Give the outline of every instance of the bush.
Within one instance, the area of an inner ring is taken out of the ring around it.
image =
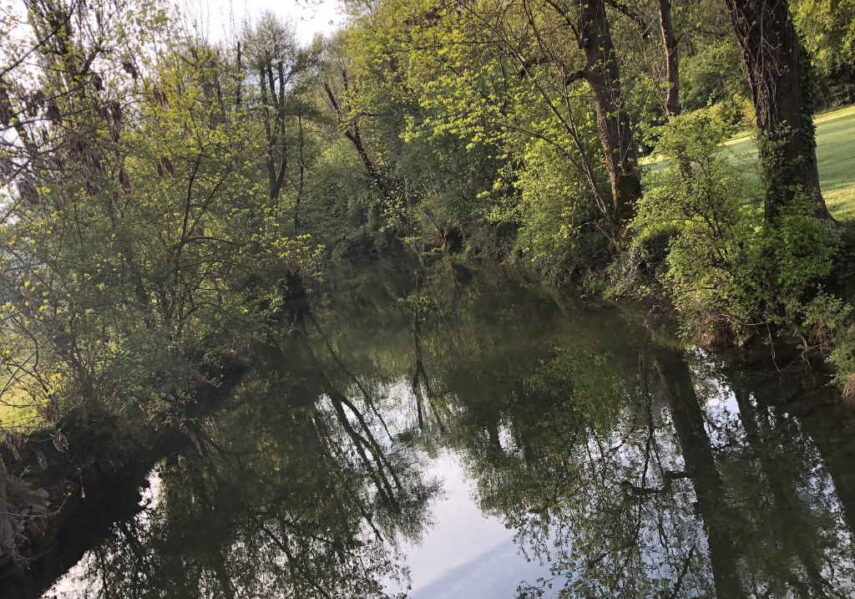
[[[538,140],[528,143],[516,172],[515,193],[506,195],[505,201],[492,212],[491,217],[494,222],[515,222],[519,226],[515,242],[516,253],[549,281],[559,284],[564,278],[582,275],[585,268],[603,264],[603,257],[608,254],[607,242],[602,233],[601,215],[594,210],[588,184],[577,169],[546,143]]]
[[[747,129],[753,129],[756,125],[756,115],[753,103],[747,98],[740,94],[735,94],[703,110],[710,118],[726,127],[727,134],[734,134]]]
[[[790,206],[775,228],[763,226],[759,191],[748,186],[720,154],[728,128],[721,120],[701,111],[676,118],[662,129],[656,151],[667,160],[667,164],[649,176],[648,188],[638,206],[637,215],[630,225],[634,248],[643,247],[649,256],[665,234],[668,241],[658,279],[677,311],[685,334],[704,345],[745,341],[760,329],[766,334],[769,324],[782,331],[794,331],[805,322],[809,303],[818,295],[821,282],[830,275],[837,246],[836,234],[824,223],[813,217],[807,199]]]
[[[656,152],[668,161],[665,167],[651,173],[648,189],[638,204],[637,215],[630,225],[634,246],[661,245],[663,234],[668,238],[664,259],[665,265],[660,280],[687,328],[703,334],[705,343],[710,344],[741,329],[740,324],[750,319],[745,297],[746,268],[751,262],[751,240],[758,236],[758,215],[745,207],[753,203],[747,188],[719,153],[719,145],[727,135],[727,126],[702,111],[676,118],[661,130]]]
[[[726,101],[738,94],[744,95],[747,91],[746,83],[742,75],[742,64],[738,48],[733,40],[726,39],[718,42],[707,44],[697,53],[686,56],[681,62],[680,68],[681,82],[681,98],[685,111],[695,110]]]
[[[826,293],[820,293],[805,306],[801,328],[801,332],[805,348],[815,348],[829,359],[836,372],[835,381],[842,389],[845,398],[849,400],[855,399],[855,323],[853,323],[853,306],[840,298]]]

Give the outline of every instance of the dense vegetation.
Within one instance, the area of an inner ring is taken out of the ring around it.
[[[184,30],[157,0],[28,0],[8,6],[0,16],[0,114],[2,365],[0,402],[21,408],[5,425],[51,424],[76,410],[115,414],[160,426],[180,418],[200,385],[232,372],[232,363],[300,328],[318,282],[332,276],[332,267],[384,255],[408,255],[428,267],[464,273],[492,263],[514,264],[561,288],[617,302],[637,299],[673,314],[686,343],[710,347],[792,344],[807,358],[828,357],[848,395],[855,395],[855,327],[849,302],[852,251],[848,224],[827,210],[819,180],[813,114],[855,100],[855,3],[850,0],[460,0],[380,0],[350,3],[351,23],[331,39],[300,47],[291,28],[264,14],[227,42],[214,43]],[[757,131],[759,177],[746,176],[722,154],[724,141],[747,128]],[[0,549],[14,550],[5,522],[0,527]]]

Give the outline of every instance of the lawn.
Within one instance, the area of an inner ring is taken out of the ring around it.
[[[838,220],[855,221],[855,105],[819,115],[815,118],[817,137],[817,153],[822,190],[830,211]],[[726,146],[732,160],[745,166],[745,171],[751,178],[756,178],[756,166],[757,148],[752,135],[748,134],[727,141]]]
[[[35,408],[28,399],[8,389],[0,399],[0,429],[20,431],[25,431],[38,425],[40,421]]]

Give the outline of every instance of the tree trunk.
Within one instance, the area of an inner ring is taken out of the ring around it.
[[[584,76],[593,92],[599,135],[611,186],[615,224],[620,224],[632,215],[632,207],[641,194],[641,185],[629,116],[626,112],[621,90],[618,61],[613,45],[608,21],[603,0],[577,0],[580,11],[579,33],[581,46],[586,56],[586,66]]]
[[[267,145],[266,152],[266,165],[268,177],[268,195],[271,200],[278,199],[283,185],[287,168],[287,149],[285,119],[285,76],[283,63],[279,60],[275,73],[273,63],[269,62],[259,68],[259,75],[262,106],[262,117]],[[276,84],[278,71],[278,90]],[[271,106],[273,110],[271,115]]]
[[[813,120],[813,101],[809,59],[794,28],[786,0],[726,0],[746,69],[753,98],[759,131],[760,162],[766,189],[765,218],[768,225],[777,226],[783,211],[801,196],[808,196],[813,206],[813,213],[819,218],[831,220],[820,189],[815,146],[815,130]]]
[[[671,12],[671,0],[658,0],[658,6],[660,29],[660,34],[664,52],[666,69],[666,80],[668,86],[665,101],[665,111],[668,118],[678,115],[681,111],[679,95],[679,65],[678,42],[674,34]]]
[[[306,167],[304,153],[304,136],[303,119],[302,115],[298,115],[298,185],[295,199],[295,203],[293,223],[295,236],[299,234],[300,222],[299,217],[301,204],[304,192],[305,184],[305,171]]]
[[[390,204],[393,199],[389,181],[385,174],[381,170],[371,159],[362,141],[358,125],[355,123],[348,125],[344,131],[344,135],[352,144],[364,166],[367,175],[370,181],[374,184],[385,200]],[[341,105],[338,101],[332,88],[328,83],[324,83],[324,87],[329,102],[339,119],[344,121],[344,113]]]
[[[653,353],[656,368],[660,376],[663,394],[667,402],[685,465],[685,470],[693,484],[697,499],[697,510],[706,528],[710,560],[717,598],[741,599],[746,597],[737,569],[738,554],[734,531],[738,525],[734,512],[725,502],[726,493],[723,482],[718,472],[709,437],[704,427],[703,412],[692,382],[690,369],[680,353],[672,350],[656,348]]]

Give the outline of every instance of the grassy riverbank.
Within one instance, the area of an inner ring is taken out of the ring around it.
[[[843,221],[855,221],[855,106],[850,106],[845,108],[821,114],[815,118],[817,147],[817,153],[822,189],[829,209],[836,218]],[[743,166],[743,172],[753,181],[759,180],[756,171],[757,149],[752,133],[747,133],[732,139],[726,143],[729,155],[733,161]]]

